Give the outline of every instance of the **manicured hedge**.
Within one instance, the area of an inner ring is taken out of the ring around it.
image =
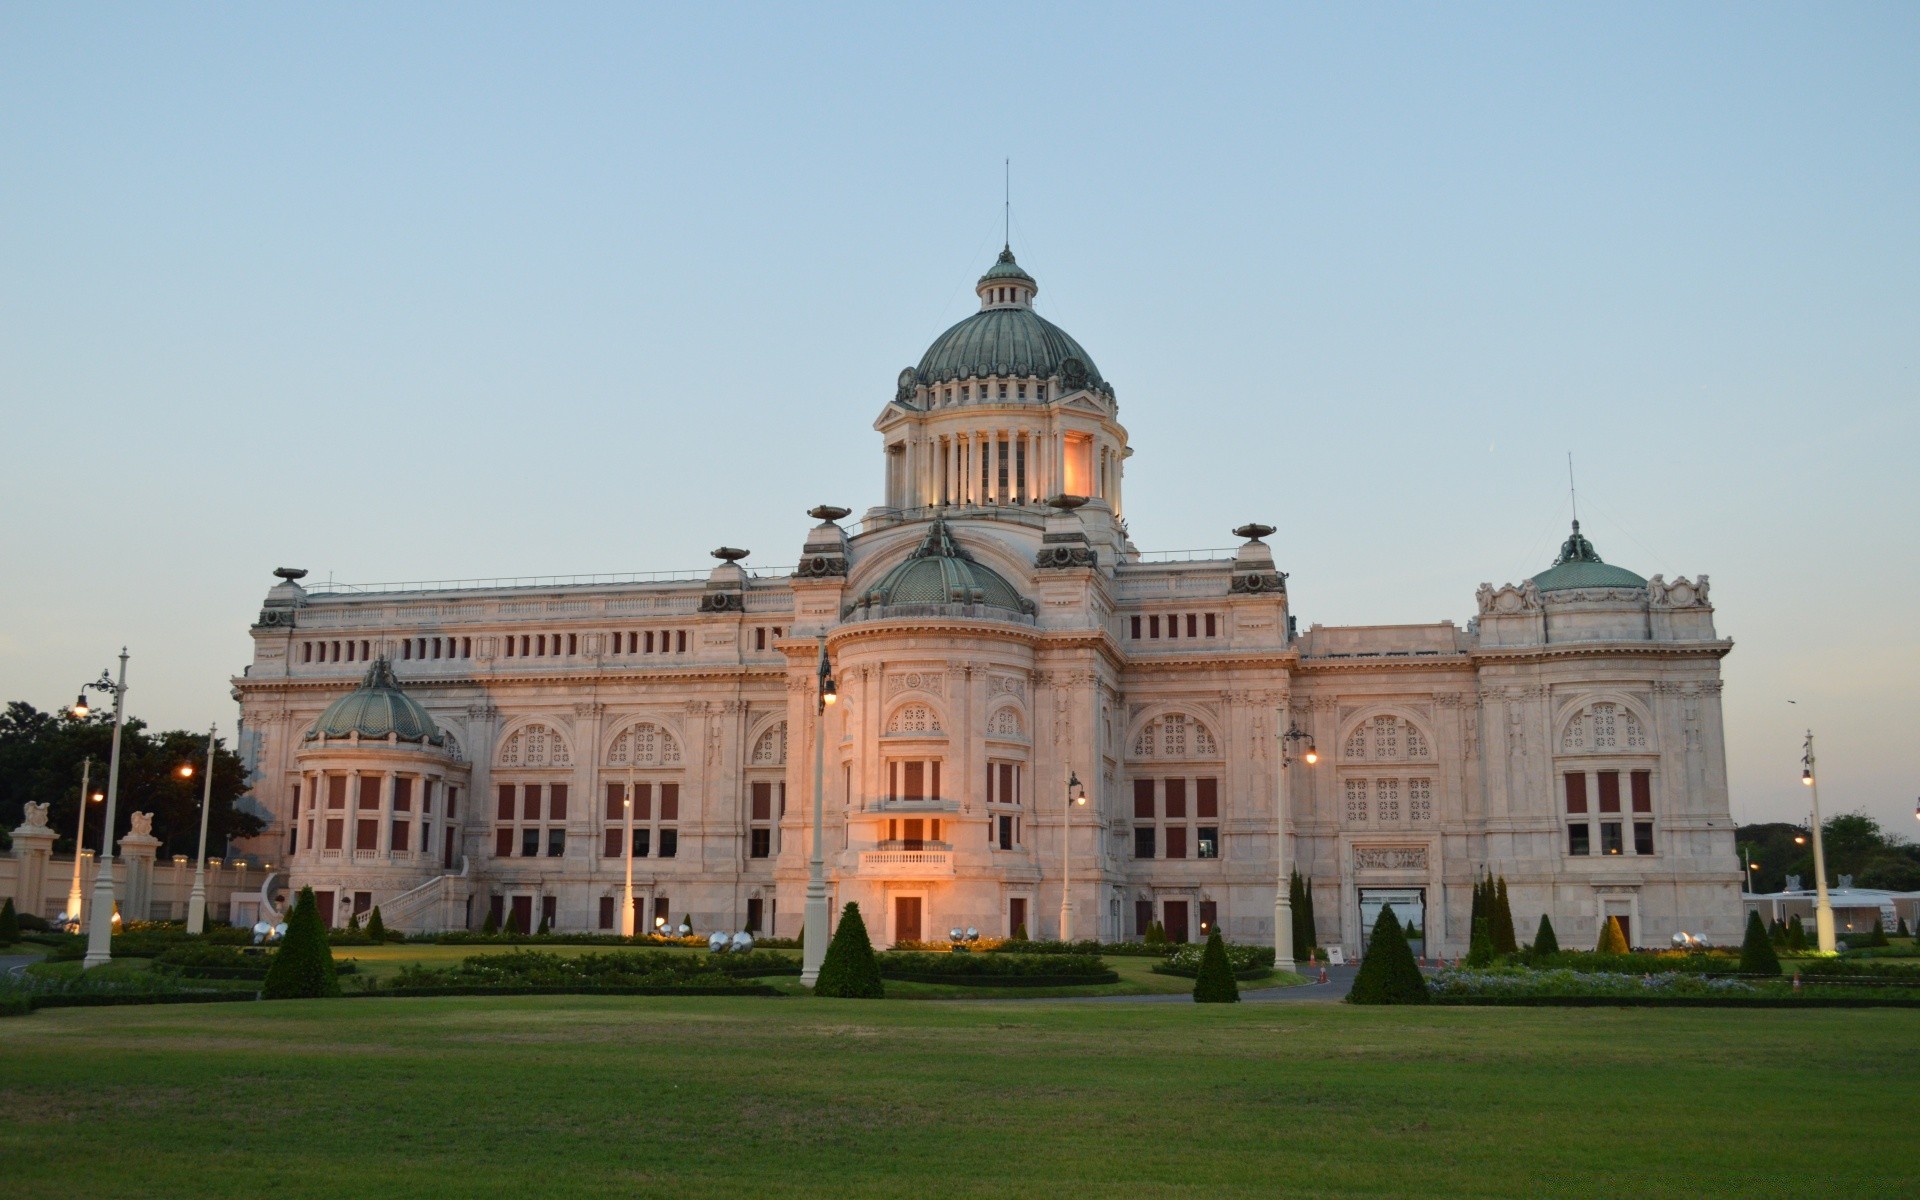
[[[1113,974],[1096,955],[1059,955],[947,954],[912,952],[890,952],[879,957],[880,972],[886,978],[926,977],[930,981],[939,982],[1011,977],[1093,977]]]
[[[1095,974],[1047,976],[1001,976],[989,975],[967,976],[913,974],[891,971],[882,967],[882,978],[892,981],[942,985],[972,988],[1035,988],[1091,986],[1116,983],[1120,980],[1117,972],[1110,970]]]
[[[545,985],[488,986],[484,985],[450,985],[384,988],[377,990],[346,992],[345,997],[371,998],[392,997],[553,995],[710,996],[736,996],[775,997],[783,994],[767,984],[743,984],[728,986],[685,985],[633,986]]]
[[[990,948],[986,953],[1021,955],[1063,955],[1165,957],[1180,948],[1172,943],[1151,944],[1140,942],[1101,943],[1091,940],[1068,942],[1050,941],[1008,940]]]
[[[46,1008],[236,1002],[258,1000],[259,996],[255,990],[230,991],[150,992],[49,993],[29,996],[31,1006],[36,1010]]]
[[[1712,1008],[1798,1008],[1813,1007],[1846,1008],[1886,1007],[1920,1008],[1920,999],[1890,996],[1884,999],[1861,997],[1727,997],[1541,996],[1446,995],[1435,994],[1430,1001],[1434,1005],[1467,1006],[1559,1007],[1679,1007]]]
[[[1266,965],[1233,970],[1234,979],[1244,982],[1263,979],[1273,976],[1275,969]],[[1185,968],[1171,964],[1155,964],[1148,969],[1153,973],[1192,979],[1198,977],[1198,967]]]

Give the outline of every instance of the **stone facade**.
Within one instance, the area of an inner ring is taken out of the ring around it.
[[[1006,256],[979,284],[983,307],[903,374],[879,418],[886,503],[845,526],[846,509],[820,508],[792,571],[749,574],[726,547],[708,576],[311,592],[288,570],[254,625],[255,659],[236,681],[257,802],[273,819],[255,848],[325,894],[338,922],[358,900],[404,928],[478,927],[490,910],[568,931],[616,927],[627,797],[633,796],[638,922],[799,932],[817,736],[825,736],[825,848],[835,907],[859,900],[877,941],[941,937],[953,926],[1054,935],[1067,865],[1075,936],[1126,939],[1152,919],[1190,937],[1214,921],[1236,942],[1272,939],[1279,811],[1286,806],[1290,864],[1312,879],[1321,943],[1359,950],[1364,922],[1384,899],[1418,920],[1432,954],[1465,951],[1469,889],[1483,869],[1504,875],[1523,938],[1545,910],[1568,946],[1592,941],[1604,915],[1623,915],[1637,944],[1663,944],[1678,930],[1733,943],[1741,918],[1720,713],[1720,657],[1705,580],[1664,582],[1603,565],[1576,529],[1560,565],[1518,585],[1482,586],[1469,624],[1293,628],[1286,582],[1258,525],[1232,556],[1142,555],[1127,538],[1120,481],[1131,450],[1113,392],[1073,341],[1031,312],[1037,285]],[[311,736],[317,717],[381,656],[445,735],[443,743]],[[841,699],[815,729],[817,636],[824,635]],[[1295,759],[1280,777],[1287,729],[1310,737],[1318,762]],[[1067,781],[1077,775],[1090,800],[1067,820]]]

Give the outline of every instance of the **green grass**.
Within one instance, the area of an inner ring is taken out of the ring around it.
[[[1215,1006],[1009,1002],[955,1004],[728,998],[521,997],[357,1000],[45,1011],[0,1023],[0,1172],[9,1195],[60,1197],[609,1197],[1127,1197],[1416,1196],[1855,1197],[1912,1195],[1920,1186],[1909,1101],[1920,1081],[1920,1024],[1903,1011],[1406,1010],[1307,1004]]]

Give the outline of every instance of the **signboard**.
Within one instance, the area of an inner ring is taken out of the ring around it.
[[[1329,965],[1341,966],[1345,965],[1344,951],[1342,947],[1335,945],[1326,948],[1328,957]]]

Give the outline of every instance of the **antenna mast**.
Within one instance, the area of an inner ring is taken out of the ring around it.
[[[1010,155],[1003,162],[1003,247],[1010,249]]]
[[[1570,498],[1572,503],[1573,519],[1576,524],[1578,520],[1577,503],[1577,489],[1575,485],[1573,458],[1572,452],[1570,450],[1567,455],[1569,478]]]

